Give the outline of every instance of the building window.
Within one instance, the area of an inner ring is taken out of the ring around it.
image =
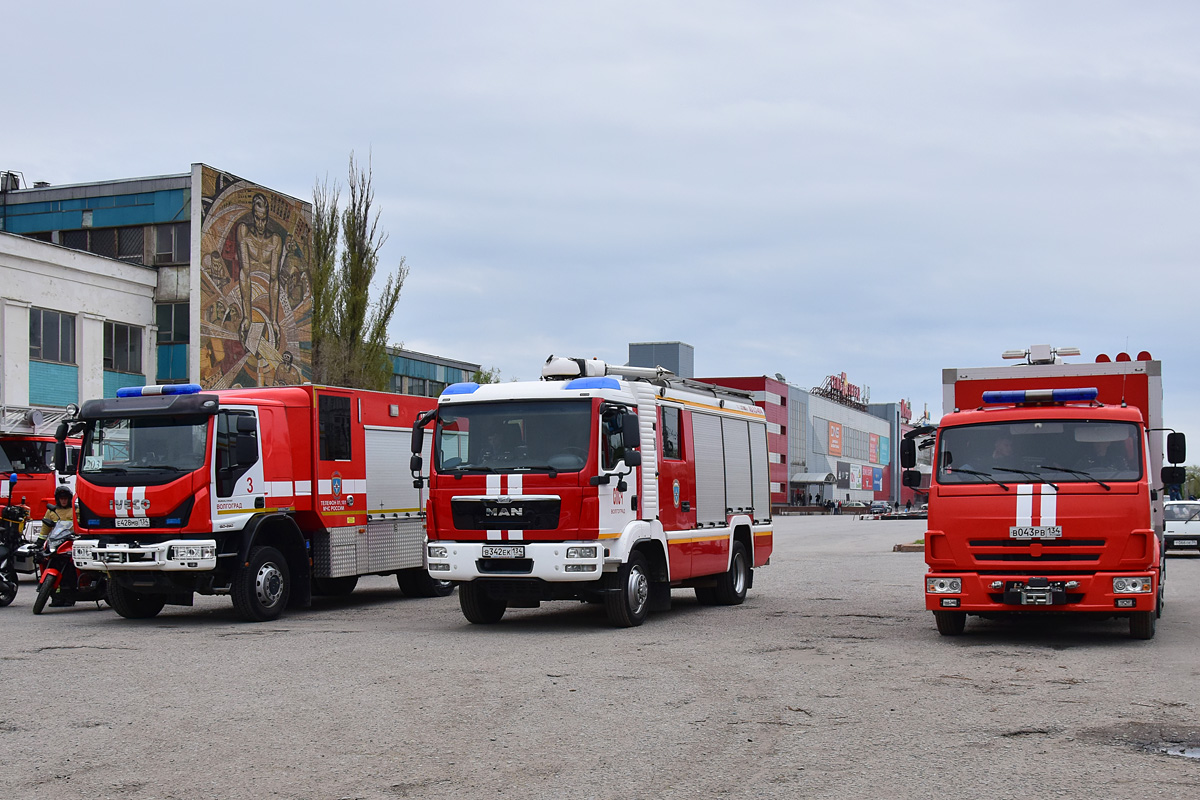
[[[112,228],[69,230],[60,232],[60,240],[62,245],[70,248],[89,252],[105,257],[117,259],[132,263],[144,263],[144,230],[141,226],[125,228]]]
[[[69,364],[75,364],[75,316],[48,309],[30,308],[30,359]]]
[[[174,303],[172,304],[158,304],[156,308],[157,344],[186,343],[190,341],[189,327],[190,317],[190,303]]]
[[[190,260],[190,223],[184,222],[156,226],[156,237],[155,264],[186,263]]]
[[[112,322],[104,322],[104,369],[114,371],[140,374],[142,370],[142,328]]]

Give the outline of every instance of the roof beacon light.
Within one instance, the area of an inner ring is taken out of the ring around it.
[[[175,395],[196,394],[202,392],[202,387],[198,384],[171,384],[167,385],[152,385],[137,387],[127,387],[119,388],[116,395],[118,398],[129,397],[164,395]]]
[[[987,404],[1063,403],[1072,402],[1093,402],[1098,396],[1098,389],[1093,387],[1083,388],[1037,389],[1031,390],[1007,390],[987,391],[982,394],[982,401]]]
[[[1002,359],[1027,359],[1027,364],[1046,364],[1061,363],[1060,356],[1078,356],[1082,353],[1078,347],[1061,347],[1055,348],[1049,345],[1033,345],[1027,349],[1021,350],[1007,350],[1002,353]]]

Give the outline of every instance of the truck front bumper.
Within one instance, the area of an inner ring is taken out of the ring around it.
[[[78,568],[86,570],[121,571],[145,571],[198,572],[215,570],[217,563],[217,545],[215,540],[191,539],[170,540],[152,544],[135,546],[121,543],[102,544],[97,539],[77,539],[73,544],[73,558]]]
[[[1053,611],[1121,613],[1156,609],[1159,579],[1157,571],[1149,572],[1105,572],[1081,575],[1056,575],[1043,577],[1015,574],[1001,575],[946,572],[928,573],[926,577],[926,609],[933,611],[957,610],[972,613],[1018,611]],[[1144,579],[1149,590],[1120,592],[1114,590],[1114,579]]]
[[[452,581],[470,581],[479,578],[534,578],[549,582],[569,582],[596,581],[603,575],[606,561],[604,545],[595,540],[573,542],[533,543],[432,541],[427,544],[429,574],[434,578]]]

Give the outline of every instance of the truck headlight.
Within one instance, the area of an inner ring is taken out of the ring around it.
[[[1113,592],[1116,594],[1129,594],[1150,593],[1152,590],[1152,578],[1143,576],[1144,577],[1119,577],[1113,578]]]
[[[174,545],[170,548],[168,559],[178,561],[195,561],[213,558],[215,557],[215,545]]]
[[[940,578],[934,577],[927,577],[926,582],[926,589],[927,593],[943,594],[955,594],[961,592],[961,579],[945,577]]]
[[[446,547],[444,546],[429,545],[427,549],[428,557],[431,558],[446,558],[448,552]]]
[[[571,559],[592,559],[596,557],[597,549],[595,546],[586,546],[584,547],[568,547],[566,553],[566,558]]]

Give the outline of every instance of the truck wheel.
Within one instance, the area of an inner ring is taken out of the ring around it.
[[[647,616],[651,582],[645,558],[639,551],[632,551],[628,561],[617,571],[614,589],[605,595],[605,604],[608,618],[613,627],[633,627],[640,626]]]
[[[1160,569],[1157,596],[1156,616],[1160,618],[1163,612],[1165,604],[1166,563],[1166,557],[1164,553],[1160,563]]]
[[[965,628],[966,616],[966,612],[944,611],[933,611],[938,632],[944,636],[956,636],[962,634]]]
[[[486,592],[486,587],[477,582],[473,581],[462,584],[459,592],[460,606],[465,618],[473,624],[493,624],[499,622],[505,613],[507,606],[507,601],[494,599]]]
[[[1131,613],[1129,618],[1131,638],[1146,640],[1151,639],[1155,636],[1156,629],[1157,615],[1155,611],[1140,611]]]
[[[313,585],[314,593],[326,596],[345,596],[351,594],[356,587],[359,576],[353,575],[335,578],[313,578]]]
[[[148,619],[157,616],[165,604],[165,598],[158,595],[148,595],[135,592],[112,581],[108,589],[108,603],[122,617],[128,619]]]
[[[36,598],[33,605],[33,614],[40,615],[54,590],[55,581],[53,576],[45,575],[39,585]]]
[[[714,598],[717,605],[740,605],[746,597],[749,580],[749,572],[748,561],[745,547],[740,541],[734,541],[729,569],[718,578],[717,584],[714,588]]]
[[[234,575],[231,593],[236,612],[246,621],[269,621],[278,618],[286,607],[290,592],[290,572],[286,561],[277,549],[267,546],[253,547],[249,554],[248,565],[237,569]]]
[[[428,571],[423,568],[417,568],[400,571],[396,575],[398,587],[405,596],[416,598],[445,597],[453,592],[454,586],[451,582],[433,578]]]

